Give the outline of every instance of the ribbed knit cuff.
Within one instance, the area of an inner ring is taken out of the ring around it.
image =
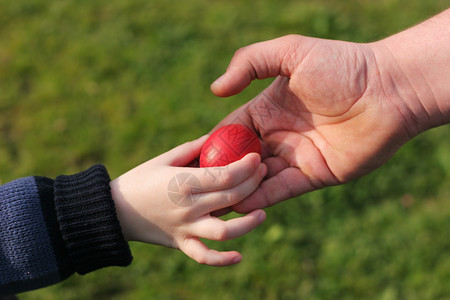
[[[65,245],[76,272],[80,274],[85,274],[100,268],[110,266],[125,266],[130,264],[132,259],[130,249],[122,234],[109,186],[110,178],[105,168],[101,165],[96,165],[80,173],[68,176],[64,175],[56,177],[54,186],[55,198],[55,206],[57,214],[57,218]]]

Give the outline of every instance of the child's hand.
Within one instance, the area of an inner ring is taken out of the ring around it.
[[[221,252],[208,248],[199,238],[222,241],[239,237],[249,232],[263,222],[266,214],[261,210],[254,211],[245,216],[225,221],[210,215],[211,212],[234,205],[247,197],[255,190],[266,173],[266,166],[260,163],[260,155],[253,153],[249,154],[242,159],[225,167],[201,168],[184,168],[199,155],[206,136],[197,140],[183,144],[133,169],[111,182],[112,195],[116,205],[117,212],[125,239],[129,241],[138,241],[162,245],[179,249],[199,263],[216,266],[224,266],[240,262],[242,257],[237,251]]]

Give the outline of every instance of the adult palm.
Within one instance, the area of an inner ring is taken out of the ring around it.
[[[239,108],[224,119],[218,126],[238,122],[243,123],[257,131],[263,143],[263,159],[268,168],[268,175],[259,188],[248,198],[234,207],[237,212],[247,212],[257,208],[267,207],[279,202],[326,186],[340,184],[361,176],[377,168],[391,157],[399,147],[416,134],[406,126],[404,105],[390,82],[389,73],[382,67],[388,57],[379,44],[360,44],[311,38],[291,35],[242,48],[236,52],[225,74],[210,87],[217,96],[228,96],[239,93],[255,79],[277,77],[271,85],[251,101]]]

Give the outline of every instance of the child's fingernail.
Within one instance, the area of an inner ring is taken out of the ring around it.
[[[260,214],[258,218],[259,223],[261,223],[265,221],[266,217],[266,215],[264,211],[260,212]]]
[[[238,257],[233,258],[232,263],[235,264],[239,263],[242,259],[242,258],[238,256]]]

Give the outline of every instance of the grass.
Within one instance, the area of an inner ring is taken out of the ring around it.
[[[449,2],[442,0],[320,1],[204,1],[132,0],[86,1],[0,0],[0,182],[4,183],[18,177],[32,175],[54,176],[78,172],[95,163],[104,163],[113,177],[181,143],[206,133],[227,114],[256,95],[271,80],[257,81],[243,93],[226,100],[216,98],[209,92],[209,84],[223,72],[235,50],[251,43],[293,33],[359,42],[374,41],[413,25],[447,7]],[[235,267],[215,268],[198,265],[179,251],[151,245],[131,244],[135,261],[128,268],[108,268],[83,276],[75,275],[61,284],[19,295],[21,299],[329,299],[450,299],[450,264],[448,231],[450,216],[448,202],[450,187],[449,127],[445,126],[420,135],[405,146],[384,166],[371,174],[342,186],[326,188],[280,204],[267,210],[268,220],[250,235],[224,243],[209,243],[219,249],[237,249],[243,253],[244,261]]]

